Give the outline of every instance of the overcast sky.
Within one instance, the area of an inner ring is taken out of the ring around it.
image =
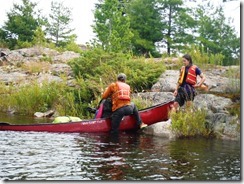
[[[93,11],[95,8],[94,4],[98,2],[98,0],[60,0],[61,1],[59,2],[63,2],[65,7],[68,7],[72,9],[72,14],[73,22],[71,23],[71,27],[75,29],[74,33],[78,36],[77,40],[77,44],[78,43],[84,44],[93,38],[94,36],[91,26],[93,23]],[[234,22],[233,26],[235,26],[235,27],[239,37],[240,35],[240,1],[232,1],[224,3],[223,3],[226,16],[226,17],[230,17],[234,18]],[[4,22],[5,20],[6,22],[6,13],[9,12],[12,7],[13,3],[19,4],[23,1],[21,0],[0,0],[1,1],[0,12],[0,26],[2,26]],[[31,2],[36,2],[38,3],[37,8],[42,10],[42,14],[46,16],[48,15],[51,8],[51,0],[31,0]],[[222,3],[222,0],[214,0],[210,2],[213,2],[217,4]],[[59,1],[59,0],[55,0],[55,1]]]

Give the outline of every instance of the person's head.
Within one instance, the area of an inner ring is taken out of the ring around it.
[[[191,56],[188,54],[186,54],[182,56],[184,65],[187,66],[189,65],[190,66],[193,64]]]
[[[117,79],[118,81],[125,82],[126,78],[126,75],[124,73],[120,73],[119,75],[118,73]]]

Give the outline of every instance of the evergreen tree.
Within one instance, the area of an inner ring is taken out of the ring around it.
[[[38,27],[34,33],[33,43],[36,45],[44,46],[46,42],[47,42],[45,38],[45,34],[43,30],[42,31],[41,27]]]
[[[162,32],[163,26],[161,19],[160,13],[157,4],[158,6],[158,0],[132,0],[134,1],[130,1],[129,5],[127,7],[127,12],[131,22],[130,27],[134,35],[133,39],[132,40],[133,48],[133,52],[136,54],[149,56],[149,53],[154,56],[158,56],[159,54],[157,50],[156,49],[155,43],[162,40],[163,36]]]
[[[0,36],[2,41],[6,43],[10,49],[12,49],[16,47],[21,47],[21,45],[17,45],[17,43],[21,44],[22,43],[29,42],[29,43],[33,41],[35,31],[41,24],[41,22],[39,18],[39,14],[37,12],[33,11],[37,4],[36,3],[32,3],[28,0],[22,0],[22,5],[14,4],[13,5],[13,9],[9,12],[7,14],[7,20],[2,28],[2,30]]]
[[[192,44],[194,40],[194,35],[193,35],[195,28],[194,28],[196,23],[189,13],[190,9],[184,7],[183,1],[181,0],[159,0],[159,5],[160,7],[163,26],[162,30],[163,38],[161,42],[162,46],[167,49],[166,53],[170,56],[172,51],[175,53],[179,52],[183,49],[186,44]]]
[[[238,38],[233,27],[230,26],[230,18],[227,22],[222,6],[216,8],[209,3],[205,6],[201,5],[196,8],[196,15],[198,24],[198,29],[197,31],[199,35],[196,40],[198,44],[203,46],[205,52],[215,54],[220,53],[225,56],[223,61],[223,65],[239,64],[235,62],[240,58],[240,38]]]
[[[70,24],[72,20],[71,15],[72,17],[72,13],[70,8],[64,6],[62,2],[60,3],[53,1],[51,3],[51,12],[48,19],[46,31],[48,40],[53,43],[57,46],[64,46],[70,42],[73,39],[75,35],[71,33],[75,30],[73,29],[71,29],[69,24]]]
[[[126,52],[131,50],[131,39],[133,35],[130,29],[130,22],[129,17],[125,14],[124,5],[125,1],[121,0],[122,1],[114,0],[103,0],[105,1],[100,1],[100,3],[96,5],[96,9],[94,15],[95,21],[94,19],[95,25],[94,23],[93,29],[96,34],[99,44],[101,44],[102,48],[107,51],[120,52]]]

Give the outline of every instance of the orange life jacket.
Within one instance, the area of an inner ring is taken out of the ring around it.
[[[193,65],[189,68],[186,78],[186,83],[193,85],[195,85],[197,81],[196,71],[196,67],[197,66]],[[183,82],[184,77],[185,73],[185,66],[182,66],[180,73],[179,79],[178,82],[180,84],[184,83]]]
[[[127,84],[123,82],[116,82],[116,83],[118,87],[118,91],[115,93],[114,93],[112,98],[118,100],[116,99],[123,100],[130,100],[130,86]]]

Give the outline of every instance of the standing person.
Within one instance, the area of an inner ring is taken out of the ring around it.
[[[147,125],[142,122],[138,112],[138,110],[134,103],[131,103],[130,91],[130,87],[129,85],[125,83],[126,79],[126,75],[124,73],[120,73],[117,77],[117,81],[110,84],[103,94],[102,95],[102,99],[105,99],[111,97],[112,101],[112,105],[111,126],[111,133],[113,134],[118,133],[119,126],[121,121],[124,116],[133,114],[135,117],[137,124],[138,127],[143,128],[147,126]]]
[[[186,103],[186,106],[189,107],[192,103],[193,100],[196,95],[196,89],[194,88],[199,88],[203,86],[203,82],[205,81],[205,77],[199,68],[195,65],[193,65],[193,62],[191,57],[189,54],[185,54],[182,58],[183,58],[183,65],[185,65],[181,67],[180,74],[174,93],[173,93],[175,97],[174,102],[172,107],[172,111],[176,111],[178,108],[182,106]],[[197,83],[197,76],[200,76],[201,79],[199,83]]]

